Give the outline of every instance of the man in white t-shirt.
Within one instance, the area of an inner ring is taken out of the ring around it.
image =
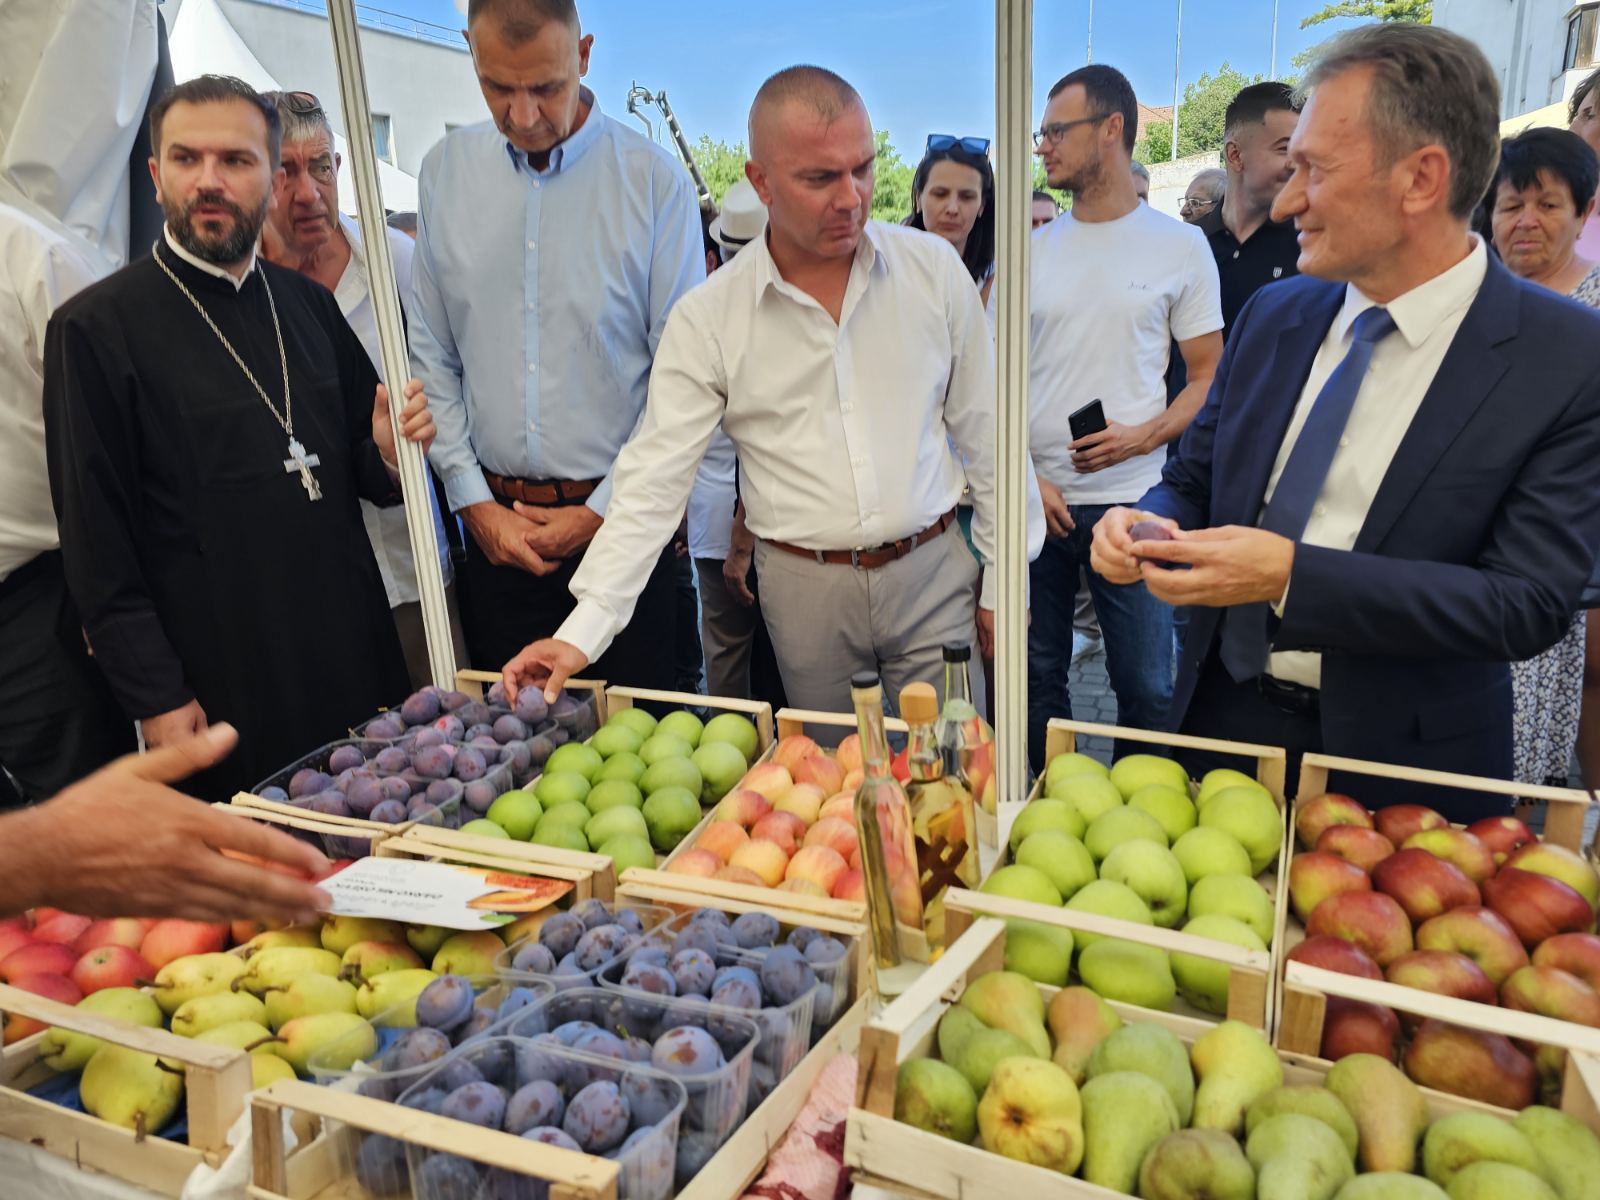
[[[1140,203],[1130,166],[1137,112],[1134,91],[1118,70],[1098,63],[1072,72],[1053,87],[1036,141],[1050,187],[1072,191],[1072,207],[1033,235],[1031,268],[1030,445],[1050,534],[1031,570],[1032,620],[1029,637],[1029,745],[1035,769],[1041,768],[1046,721],[1072,715],[1067,679],[1071,659],[1073,600],[1080,569],[1086,572],[1103,633],[1108,674],[1118,701],[1118,724],[1161,729],[1172,690],[1174,656],[1172,609],[1151,596],[1143,584],[1112,585],[1090,569],[1091,530],[1107,508],[1134,500],[1159,481],[1167,445],[1178,438],[1203,403],[1223,345],[1218,274],[1202,232]],[[1188,369],[1188,384],[1168,407],[1164,380],[1174,340]],[[1105,430],[1074,438],[1068,418],[1098,399],[1104,410]]]

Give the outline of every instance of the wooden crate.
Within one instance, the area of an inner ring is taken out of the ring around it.
[[[1319,754],[1306,754],[1302,761],[1295,807],[1290,819],[1283,864],[1283,877],[1285,884],[1295,855],[1300,852],[1293,826],[1300,804],[1326,792],[1330,773],[1335,771],[1351,775],[1402,780],[1407,782],[1503,796],[1544,801],[1548,805],[1543,839],[1584,855],[1583,829],[1585,816],[1593,801],[1586,791],[1526,784]],[[1273,948],[1276,956],[1278,981],[1276,989],[1281,1010],[1286,1000],[1283,978],[1288,953],[1306,938],[1305,927],[1288,906],[1286,885],[1280,892]],[[1492,1012],[1507,1012],[1495,1006],[1485,1006]]]
[[[526,843],[504,838],[484,837],[435,826],[413,824],[403,835],[384,841],[377,850],[378,857],[406,857],[429,861],[457,863],[568,881],[573,884],[573,901],[595,898],[610,901],[615,893],[616,876],[613,862],[608,856]]]
[[[605,714],[608,719],[619,710],[632,707],[641,702],[687,708],[708,709],[715,713],[732,712],[748,717],[756,727],[758,738],[758,757],[774,742],[774,713],[768,702],[702,695],[691,693],[612,686],[605,689]]]
[[[928,1056],[935,1045],[938,1020],[973,978],[1002,966],[1005,928],[1001,921],[986,917],[978,919],[914,985],[861,1030],[857,1098],[848,1118],[845,1160],[859,1184],[881,1187],[897,1194],[946,1200],[951,1197],[1001,1195],[1043,1200],[1113,1200],[1121,1194],[1084,1181],[952,1141],[894,1120],[894,1093],[898,1066],[909,1059]],[[1570,1057],[1562,1109],[1600,1131],[1600,1062],[1577,1053]],[[1210,1023],[1113,1004],[1125,1021],[1161,1024],[1189,1044],[1213,1027]],[[1321,1084],[1329,1064],[1280,1051],[1287,1084]],[[1444,1093],[1423,1089],[1431,1120],[1458,1111],[1487,1111],[1509,1117],[1509,1113]],[[1040,987],[1048,999],[1056,990]]]
[[[212,806],[233,814],[278,826],[288,831],[314,835],[326,846],[329,837],[364,841],[368,843],[369,853],[376,854],[384,841],[413,829],[417,822],[409,821],[392,825],[355,818],[313,813],[290,804],[261,798],[255,794],[241,791],[235,794],[230,802]]]
[[[42,1034],[7,1048],[0,1066],[0,1138],[32,1144],[82,1167],[167,1196],[178,1196],[196,1166],[218,1167],[229,1152],[225,1134],[243,1111],[252,1083],[249,1056],[243,1052],[182,1038],[164,1030],[139,1027],[0,984],[0,1009],[181,1063],[186,1071],[187,1142],[174,1141],[153,1134],[145,1136],[95,1117],[28,1094],[27,1090],[56,1075],[38,1055]]]

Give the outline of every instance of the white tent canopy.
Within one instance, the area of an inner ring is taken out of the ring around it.
[[[261,91],[280,89],[280,84],[264,67],[241,38],[215,0],[185,0],[168,38],[175,79],[180,82],[208,73],[234,75]],[[383,160],[379,160],[379,176],[384,206],[393,211],[414,210],[417,206],[417,180]],[[335,148],[342,160],[338,179],[341,210],[352,215],[356,213],[355,193],[344,136],[334,133]]]

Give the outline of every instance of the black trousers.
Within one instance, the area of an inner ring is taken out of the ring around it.
[[[1286,799],[1295,796],[1303,754],[1322,751],[1322,730],[1317,712],[1289,712],[1260,693],[1254,681],[1239,684],[1230,677],[1213,648],[1204,665],[1180,732],[1185,734],[1285,748],[1287,755],[1285,787]],[[1232,767],[1254,777],[1255,760],[1208,752],[1181,750],[1176,754],[1193,778],[1200,778],[1206,771],[1220,767]]]
[[[565,560],[554,573],[537,577],[519,568],[492,565],[470,535],[465,538],[467,555],[461,583],[463,626],[473,667],[496,672],[528,643],[553,635],[577,603],[568,588],[583,556]],[[661,690],[673,689],[677,636],[676,557],[670,543],[653,563],[638,568],[649,572],[632,620],[597,662],[586,669],[585,675],[614,684]]]
[[[66,588],[60,552],[52,551],[39,555],[0,582],[0,762],[21,787],[21,797],[0,777],[0,807],[43,800],[111,760],[136,749],[133,721],[122,711],[86,649],[80,620]]]

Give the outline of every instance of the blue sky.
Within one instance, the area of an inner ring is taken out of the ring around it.
[[[742,140],[747,105],[761,81],[777,69],[803,61],[837,69],[863,93],[877,128],[887,129],[897,147],[914,161],[929,131],[991,137],[994,123],[994,7],[991,0],[810,0],[802,5],[749,0],[578,0],[585,28],[597,36],[589,80],[605,110],[623,116],[626,92],[634,79],[654,91],[665,89],[691,142],[702,134],[731,142]],[[1095,0],[1093,55],[1128,74],[1142,103],[1171,104],[1177,0]],[[1246,74],[1269,72],[1273,0],[1183,0],[1182,78],[1185,84],[1227,62]],[[1085,61],[1090,0],[1036,0],[1034,83],[1037,117],[1050,83]],[[1278,68],[1287,73],[1293,54],[1328,37],[1334,24],[1299,30],[1300,18],[1322,6],[1319,0],[1280,0]],[[375,6],[450,27],[464,23],[451,0],[373,0]]]

